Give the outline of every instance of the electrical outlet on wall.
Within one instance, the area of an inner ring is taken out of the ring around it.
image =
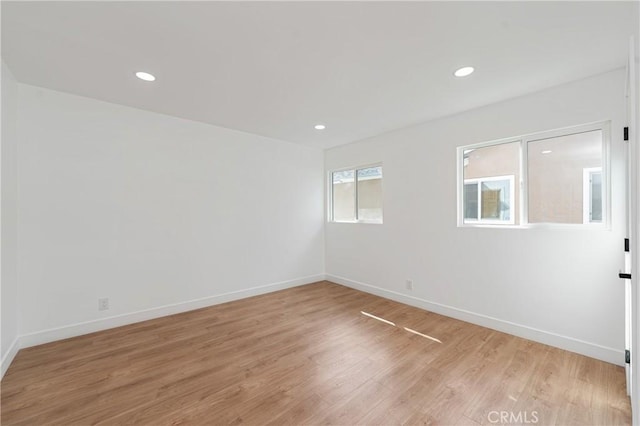
[[[413,280],[409,279],[407,279],[406,282],[406,289],[409,290],[413,290]]]
[[[109,299],[107,298],[99,298],[98,301],[98,310],[101,311],[108,310],[109,308]]]

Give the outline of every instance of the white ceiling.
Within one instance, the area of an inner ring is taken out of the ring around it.
[[[638,20],[637,2],[152,2],[2,2],[2,57],[21,82],[322,148],[348,143],[397,128],[477,107],[624,66],[630,37]],[[476,73],[464,79],[453,78],[452,71],[467,64],[476,67]],[[155,83],[141,82],[133,74],[142,69],[158,76]],[[323,132],[312,128],[319,121],[328,126]]]

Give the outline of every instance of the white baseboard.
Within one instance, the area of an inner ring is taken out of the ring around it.
[[[10,346],[8,350],[2,358],[0,362],[0,381],[5,374],[20,348],[20,340],[18,335],[13,341]]]
[[[614,364],[624,366],[624,351],[569,337],[500,319],[411,296],[338,276],[326,274],[326,280],[365,292],[436,313],[506,333],[580,354]]]
[[[219,304],[325,280],[403,303],[450,317],[570,351],[618,365],[623,365],[624,353],[623,351],[499,319],[411,296],[330,274],[319,274],[277,283],[245,289],[131,313],[44,330],[20,336],[15,339],[1,362],[1,379],[4,375],[19,349],[37,345],[143,321]]]
[[[103,330],[139,322],[184,312],[245,298],[255,296],[324,280],[325,274],[319,274],[285,281],[221,294],[188,301],[171,304],[140,311],[49,329],[23,335],[19,339],[19,348],[24,348],[91,333]],[[2,368],[4,373],[5,364],[3,360]]]

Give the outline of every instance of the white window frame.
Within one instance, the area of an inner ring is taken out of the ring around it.
[[[478,219],[468,219],[464,218],[464,210],[463,213],[463,220],[465,224],[482,224],[505,225],[511,225],[515,224],[515,189],[514,185],[515,177],[514,175],[506,175],[502,176],[495,176],[476,178],[472,178],[464,180],[464,185],[474,183],[478,184]],[[511,202],[509,206],[510,214],[510,220],[483,219],[481,216],[482,208],[482,192],[481,183],[495,181],[503,181],[508,179],[509,183],[509,189]]]
[[[457,223],[459,227],[540,228],[595,229],[611,229],[610,163],[610,146],[611,140],[610,121],[603,121],[586,124],[513,137],[457,147]],[[528,218],[528,143],[551,138],[589,132],[598,130],[602,131],[602,192],[603,218],[601,222],[573,224],[553,223],[529,223]],[[520,181],[516,183],[520,187],[519,198],[516,202],[519,207],[519,224],[507,224],[503,222],[486,223],[464,220],[464,205],[463,201],[464,187],[464,151],[509,143],[519,142],[520,148]]]
[[[382,219],[378,220],[374,220],[358,219],[358,182],[357,173],[359,170],[377,167],[384,169],[382,162],[352,167],[346,167],[327,171],[328,204],[327,218],[329,223],[348,223],[379,224],[383,224],[384,214],[384,201],[382,208]],[[334,199],[333,195],[333,174],[335,173],[354,170],[354,216],[356,220],[349,221],[341,220],[334,220],[334,214],[333,203]],[[382,195],[384,193],[384,170],[381,178]]]

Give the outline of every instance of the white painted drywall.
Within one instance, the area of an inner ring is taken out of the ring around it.
[[[1,310],[1,335],[0,350],[2,362],[0,370],[2,375],[17,351],[18,323],[18,292],[17,269],[17,148],[16,125],[17,83],[7,65],[2,60],[1,81],[2,114],[1,169],[1,274],[0,280]]]
[[[331,149],[325,152],[325,170],[383,162],[384,225],[330,223],[326,224],[326,270],[328,278],[446,313],[621,364],[623,360],[624,334],[624,301],[623,282],[616,276],[623,263],[625,164],[623,139],[625,73],[619,70],[424,124],[395,131],[360,142]],[[612,230],[458,228],[456,222],[456,147],[464,145],[603,120],[612,120],[611,164],[612,168]],[[414,291],[405,290],[405,279],[413,279]],[[470,83],[460,79],[461,85]]]
[[[122,315],[135,319],[140,311],[247,290],[275,283],[300,283],[323,277],[323,153],[319,150],[249,134],[21,84],[18,107],[19,160],[18,171],[20,252],[19,256],[21,335],[31,336],[24,344],[33,344],[65,335],[45,332],[42,339],[36,336],[45,330],[76,326],[91,321]],[[110,298],[109,311],[98,311],[98,298]]]

